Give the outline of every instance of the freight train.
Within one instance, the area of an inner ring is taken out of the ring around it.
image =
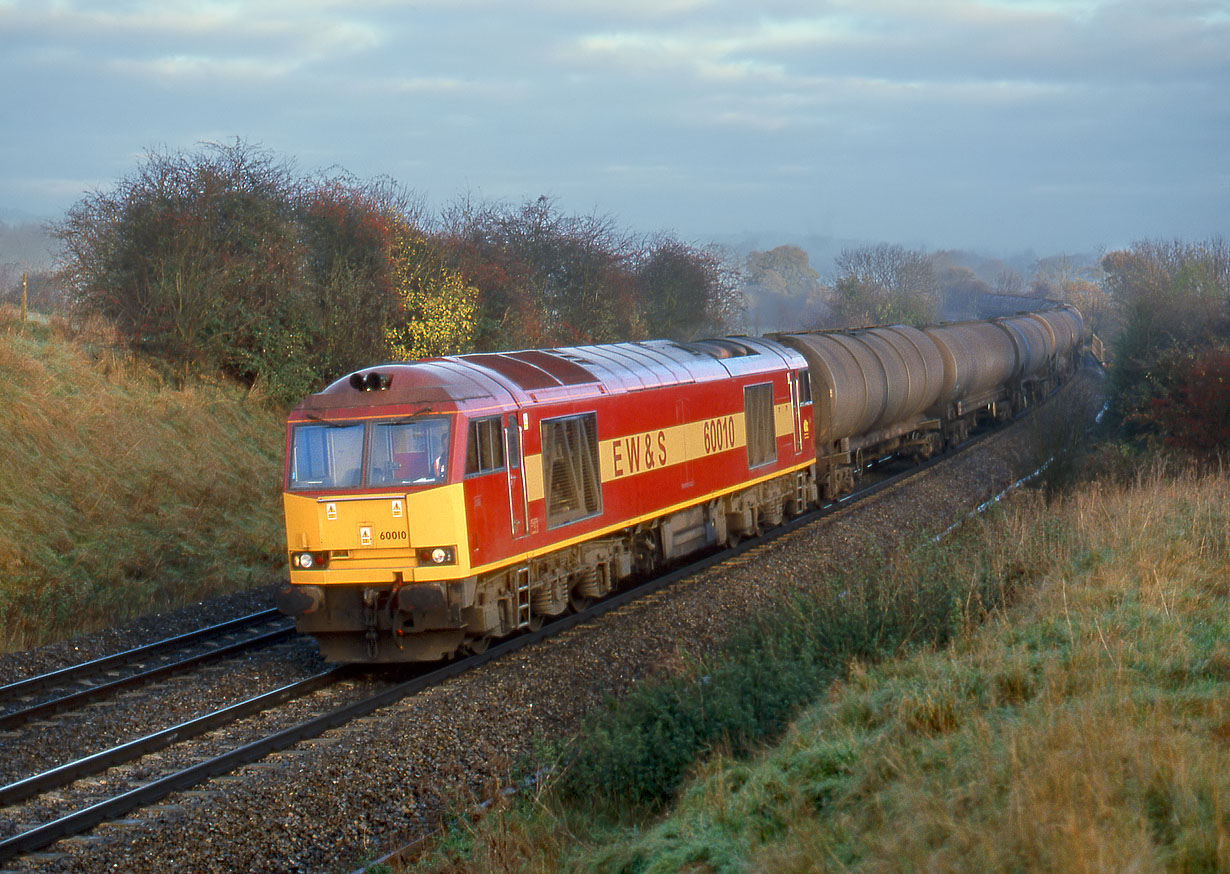
[[[1046,395],[1076,370],[1085,329],[1078,309],[1064,305],[1014,316],[925,327],[894,326],[676,342],[667,340],[453,356],[387,364],[355,372],[299,402],[288,417],[284,502],[290,572],[277,603],[333,662],[392,662],[434,660],[483,650],[490,642],[597,599],[633,577],[643,576],[699,551],[736,542],[852,489],[865,461],[891,454],[922,459],[960,443],[983,420],[1004,420]]]

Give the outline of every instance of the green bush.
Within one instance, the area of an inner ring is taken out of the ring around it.
[[[827,581],[821,590],[801,593],[782,609],[756,621],[732,639],[716,656],[691,664],[682,675],[640,684],[620,701],[612,701],[581,733],[565,770],[554,788],[572,799],[606,799],[614,808],[626,803],[653,809],[669,801],[693,765],[714,749],[727,749],[737,756],[781,732],[802,708],[852,660],[872,661],[912,644],[943,644],[966,621],[968,608],[983,611],[1001,602],[1001,578],[989,573],[972,582],[954,576],[941,549],[933,562],[898,561],[896,574],[864,576],[852,572]]]

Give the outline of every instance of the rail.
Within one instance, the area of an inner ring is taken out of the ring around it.
[[[277,609],[269,609],[203,628],[103,657],[0,686],[0,698],[10,699],[26,695],[43,688],[76,682],[83,677],[152,655],[161,650],[185,646],[212,637],[216,637],[247,626],[269,622],[282,616]]]

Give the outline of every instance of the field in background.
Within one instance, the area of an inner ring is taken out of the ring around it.
[[[461,820],[438,849],[412,870],[443,872],[550,871],[696,872],[911,871],[1228,871],[1230,861],[1230,476],[1153,473],[1122,484],[1088,484],[1047,502],[1040,492],[1026,492],[938,545],[925,544],[883,567],[868,567],[839,582],[829,600],[852,605],[849,622],[823,605],[803,616],[805,633],[789,617],[778,621],[783,637],[833,639],[832,629],[862,634],[861,604],[899,605],[924,617],[948,612],[957,632],[946,644],[885,661],[849,658],[839,680],[815,685],[808,705],[772,746],[743,754],[713,743],[666,807],[629,804],[603,786],[647,735],[646,726],[685,722],[688,692],[675,685],[636,724],[622,705],[597,719],[588,736],[602,739],[601,762],[582,747],[562,755],[575,764],[555,773],[545,787],[473,822]],[[758,666],[758,679],[794,668],[801,658],[745,638],[723,658]],[[721,699],[722,662],[697,666],[698,701]],[[663,750],[638,762],[667,761],[677,751]],[[813,628],[820,620],[833,622],[827,637]]]
[[[0,650],[21,649],[113,625],[149,612],[171,609],[205,597],[273,582],[282,572],[284,545],[280,497],[284,418],[282,411],[241,389],[193,381],[181,386],[127,354],[104,327],[71,330],[60,320],[21,323],[14,310],[0,310],[0,516]]]

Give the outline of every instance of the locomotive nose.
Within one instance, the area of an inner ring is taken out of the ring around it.
[[[288,616],[297,616],[314,612],[324,603],[324,592],[319,586],[309,585],[296,585],[286,584],[274,596],[275,605],[279,611]]]

